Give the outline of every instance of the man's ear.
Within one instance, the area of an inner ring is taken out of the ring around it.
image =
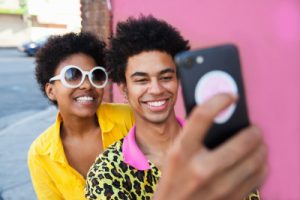
[[[118,84],[120,91],[122,95],[125,99],[126,100],[128,100],[128,92],[127,87],[125,83],[122,83]]]
[[[45,91],[49,99],[53,101],[56,101],[55,89],[53,84],[49,83],[46,83],[45,87]]]

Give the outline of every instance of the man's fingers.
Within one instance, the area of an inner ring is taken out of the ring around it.
[[[265,166],[258,171],[251,177],[246,181],[244,183],[240,184],[238,188],[236,188],[235,192],[226,198],[227,199],[238,200],[243,199],[247,200],[254,199],[259,199],[259,194],[257,190],[262,184],[266,178],[268,173],[268,168],[269,167]]]
[[[245,192],[249,192],[260,185],[263,177],[259,177],[258,174],[262,174],[259,172],[266,167],[266,149],[264,145],[261,145],[252,153],[241,160],[230,168],[223,171],[215,176],[219,176],[215,179],[215,188],[220,191],[219,196],[230,194],[230,191],[234,191],[236,189],[240,190],[239,188],[246,183],[248,183],[248,188],[244,188]],[[253,177],[257,177],[254,180]]]
[[[211,152],[213,160],[212,163],[221,163],[217,165],[219,171],[222,171],[236,164],[246,157],[251,153],[258,147],[264,145],[262,144],[263,142],[261,132],[256,126],[252,126],[250,127],[242,130],[234,136],[215,149]]]
[[[218,94],[213,97],[201,105],[197,106],[193,110],[186,123],[179,137],[180,142],[183,149],[186,154],[190,155],[197,150],[202,147],[203,140],[207,132],[211,126],[215,117],[228,106],[235,102],[236,98],[234,95],[228,94]]]
[[[231,197],[243,197],[252,190],[260,186],[265,178],[267,171],[267,155],[266,146],[262,142],[258,142],[257,145],[252,145],[253,149],[244,155],[233,152],[229,152],[221,158],[217,158],[216,152],[212,151],[207,151],[209,152],[199,154],[198,158],[194,160],[192,169],[195,171],[194,179],[198,180],[197,185],[193,188],[200,188],[205,187],[203,191],[199,190],[199,197],[205,195],[205,199],[234,199]],[[242,151],[242,145],[240,149],[234,149],[238,151]],[[224,151],[224,147],[219,149]],[[230,155],[230,153],[235,155]]]
[[[224,184],[227,185],[222,187],[227,191],[226,187],[235,187],[243,181],[244,181],[243,177],[248,178],[248,174],[254,173],[258,169],[256,168],[266,163],[266,148],[262,141],[262,139],[259,135],[259,131],[260,130],[253,126],[243,130],[235,136],[224,143],[219,147],[211,151],[206,152],[199,149],[193,160],[192,165],[195,170],[195,176],[200,180],[199,184],[205,184],[209,181],[216,179],[215,184],[220,185]]]

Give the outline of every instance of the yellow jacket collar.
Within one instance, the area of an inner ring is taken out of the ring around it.
[[[56,121],[53,128],[54,130],[53,138],[49,138],[51,141],[51,146],[49,150],[50,156],[50,158],[54,160],[55,161],[63,163],[67,163],[67,159],[66,159],[62,142],[60,135],[60,129],[62,121],[62,118],[59,112],[57,114]]]
[[[107,114],[101,105],[100,108],[97,110],[96,115],[97,113],[98,122],[101,128],[102,134],[108,133],[109,132],[113,129],[114,125],[114,123],[110,120],[110,116],[112,115],[107,115]]]

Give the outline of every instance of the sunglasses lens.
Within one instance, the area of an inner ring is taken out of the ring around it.
[[[105,71],[101,70],[103,69],[96,69],[92,72],[91,77],[91,79],[93,83],[94,84],[98,86],[102,86],[106,81],[107,78],[106,75]]]
[[[78,85],[81,81],[82,77],[82,73],[79,69],[75,68],[70,68],[65,72],[65,76],[64,78],[68,84],[72,85],[73,86]]]

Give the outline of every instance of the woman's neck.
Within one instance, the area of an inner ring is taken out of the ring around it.
[[[61,125],[63,136],[67,137],[71,136],[72,137],[82,137],[87,133],[92,131],[96,129],[99,129],[99,125],[98,120],[96,115],[91,117],[86,118],[70,117],[63,117],[62,115],[62,127]]]

